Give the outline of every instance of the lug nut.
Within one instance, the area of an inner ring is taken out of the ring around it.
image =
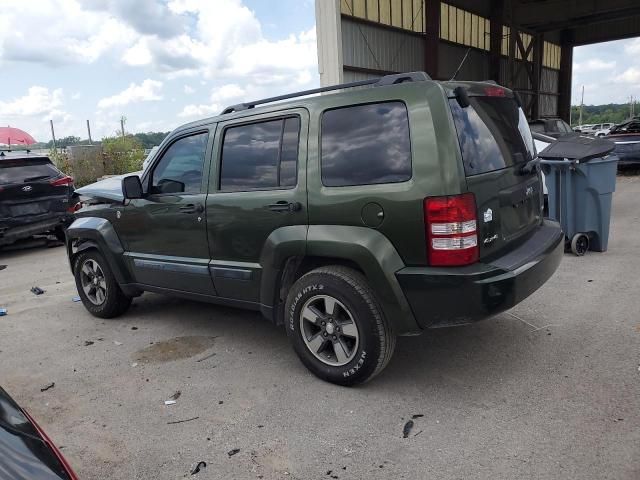
[[[332,337],[334,341],[335,339],[336,341],[337,337],[335,335]]]
[[[325,321],[322,321],[321,324],[322,325],[324,326],[326,323]]]
[[[327,332],[324,332],[323,335],[324,336],[326,337],[328,335]]]

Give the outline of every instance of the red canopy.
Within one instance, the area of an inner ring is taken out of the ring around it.
[[[36,143],[33,137],[24,131],[17,128],[7,127],[0,127],[0,144],[11,145],[30,145]]]

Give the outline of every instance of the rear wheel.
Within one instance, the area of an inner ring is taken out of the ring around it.
[[[123,314],[130,306],[132,299],[123,293],[103,256],[96,250],[90,250],[79,254],[74,263],[74,274],[78,293],[86,309],[95,316],[101,318],[112,318]]]
[[[316,269],[301,277],[293,286],[288,295],[285,312],[287,333],[297,354],[305,366],[319,378],[334,383],[347,386],[364,382],[374,377],[385,367],[392,355],[395,344],[395,338],[365,278],[358,272],[342,266],[331,266]]]
[[[588,251],[589,245],[589,238],[586,234],[582,233],[577,233],[572,237],[571,242],[571,250],[575,255],[579,256],[583,256]]]

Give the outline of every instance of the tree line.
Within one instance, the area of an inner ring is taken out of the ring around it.
[[[582,124],[588,124],[611,123],[617,124],[622,123],[631,117],[632,111],[630,104],[605,104],[603,105],[584,105],[582,115]],[[580,116],[580,106],[572,106],[571,117],[572,125],[578,125]],[[640,115],[640,106],[634,114]]]
[[[142,133],[128,134],[126,136],[134,139],[134,146],[145,149],[149,149],[156,145],[160,145],[161,141],[171,132],[140,132]],[[89,145],[89,140],[74,136],[68,136],[56,139],[56,148],[64,148],[75,145]],[[33,145],[31,148],[36,149],[53,149],[53,141],[51,140],[47,142],[39,142]],[[93,140],[92,145],[101,145],[105,143],[113,143],[113,140],[117,138],[116,136],[112,137],[106,137],[101,140]]]

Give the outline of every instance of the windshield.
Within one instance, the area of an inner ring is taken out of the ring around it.
[[[24,183],[25,182],[46,179],[58,176],[60,172],[47,159],[30,159],[28,160],[0,160],[0,184]]]
[[[535,154],[533,141],[527,120],[522,110],[512,98],[500,97],[470,97],[471,105],[463,109],[456,99],[450,99],[450,107],[452,111],[462,155],[466,175],[470,176],[498,170],[531,160]]]

